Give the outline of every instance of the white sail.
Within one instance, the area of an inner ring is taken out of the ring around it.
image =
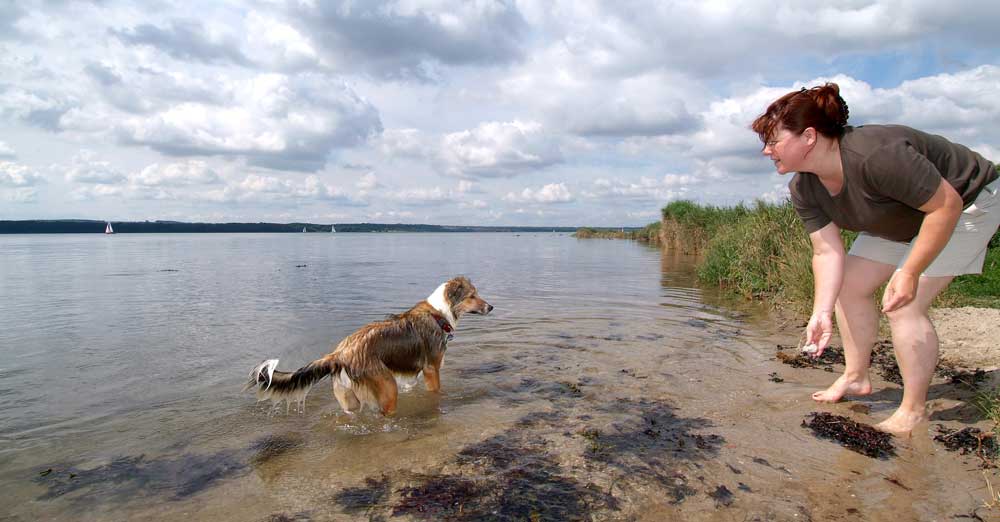
[[[334,225],[331,224],[331,231],[329,232],[334,233],[336,232]]]
[[[110,222],[107,222],[106,228],[105,230],[105,234],[113,234],[115,233]]]

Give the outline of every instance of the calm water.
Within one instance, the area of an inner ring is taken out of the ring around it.
[[[6,499],[0,509],[10,520],[116,520],[146,518],[170,520],[661,520],[671,517],[711,520],[849,520],[861,513],[870,520],[930,519],[971,510],[983,479],[931,444],[916,441],[892,461],[875,461],[814,438],[798,425],[813,406],[807,393],[833,378],[821,370],[790,375],[779,386],[766,376],[787,370],[773,360],[776,333],[759,309],[729,306],[693,287],[691,262],[627,241],[576,240],[564,234],[200,234],[0,236],[0,485]],[[313,388],[303,413],[277,411],[240,392],[249,369],[264,358],[281,358],[280,369],[292,370],[328,352],[331,345],[365,323],[404,310],[459,273],[469,276],[496,310],[488,317],[464,317],[448,350],[442,374],[443,395],[429,394],[419,383],[401,397],[395,418],[340,413],[326,380]],[[899,394],[891,391],[866,401],[874,416],[887,416]],[[822,408],[849,415],[844,405]]]

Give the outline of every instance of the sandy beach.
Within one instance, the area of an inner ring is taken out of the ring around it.
[[[962,307],[960,308],[937,308],[931,310],[931,317],[939,337],[940,345],[940,359],[968,368],[996,369],[1000,364],[1000,309]]]

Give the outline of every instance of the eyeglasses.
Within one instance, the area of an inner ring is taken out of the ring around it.
[[[776,140],[773,139],[766,142],[765,143],[765,148],[769,147],[773,150],[776,146],[776,145],[784,141],[793,134],[790,133],[786,134],[783,138]]]

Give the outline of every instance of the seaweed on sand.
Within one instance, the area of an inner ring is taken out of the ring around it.
[[[811,428],[816,435],[836,441],[847,448],[864,455],[874,458],[887,458],[896,454],[891,435],[877,430],[871,426],[859,423],[849,418],[828,413],[811,412],[811,418],[807,423],[804,419],[801,426]]]
[[[972,453],[981,459],[983,468],[997,467],[997,459],[1000,448],[993,433],[983,433],[979,428],[971,427],[966,427],[959,430],[949,430],[939,423],[936,427],[939,434],[933,440],[940,442],[950,451],[959,451],[963,455]]]

